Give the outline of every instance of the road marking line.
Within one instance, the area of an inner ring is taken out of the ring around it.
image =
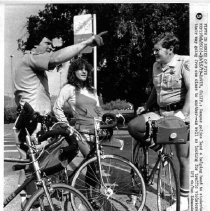
[[[114,137],[126,138],[130,138],[132,136],[126,135],[118,135],[114,134]]]
[[[4,152],[18,152],[18,150],[4,150]]]
[[[17,145],[15,145],[4,145],[4,147],[13,147]]]

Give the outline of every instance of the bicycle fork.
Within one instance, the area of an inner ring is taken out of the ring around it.
[[[99,172],[97,173],[99,173],[99,177],[101,182],[101,187],[99,188],[103,187],[104,189],[104,193],[108,200],[111,196],[112,196],[114,192],[112,187],[107,187],[107,186],[104,182],[102,174],[103,174],[101,166],[101,151],[99,142],[99,138],[97,130],[101,126],[97,124],[101,124],[95,119],[96,120],[95,123],[95,135],[96,151],[97,163]]]
[[[100,155],[101,150],[97,150],[97,163],[99,171],[99,177],[101,182],[101,186],[105,188],[104,189],[103,191],[105,195],[107,198],[108,199],[113,195],[114,191],[115,184],[113,184],[109,186],[107,186],[104,182],[103,175],[102,177],[103,172],[101,166],[101,153]]]
[[[42,179],[40,173],[41,175],[40,168],[39,164],[35,156],[35,153],[32,147],[29,147],[29,155],[31,158],[36,175],[37,179],[37,186],[43,187],[45,193],[47,197],[47,199],[52,211],[55,211],[52,200],[50,196],[50,190],[52,189],[51,187],[49,191],[48,187],[52,186],[51,185],[51,181],[47,181],[47,184],[46,181]],[[32,145],[30,137],[30,135],[27,129],[26,130],[26,134],[27,132],[26,139],[27,145],[30,146]]]

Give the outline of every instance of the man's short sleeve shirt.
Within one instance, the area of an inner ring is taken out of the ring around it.
[[[51,104],[48,83],[48,78],[45,70],[48,70],[49,61],[50,59],[51,53],[45,52],[47,53],[41,53],[31,52],[25,54],[22,59],[17,66],[15,72],[14,84],[15,88],[15,99],[16,103],[22,105],[26,102],[30,103],[34,110],[38,112],[43,115],[51,111]]]
[[[183,56],[174,54],[176,55],[173,58],[170,63],[168,63],[163,69],[159,62],[155,62],[153,68],[153,83],[156,89],[157,95],[157,102],[160,107],[163,107],[170,104],[179,102],[185,100],[186,92],[187,92],[186,88],[184,84],[183,75],[183,71],[189,71],[189,56]]]

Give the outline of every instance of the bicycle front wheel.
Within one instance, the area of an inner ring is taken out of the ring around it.
[[[23,211],[30,211],[34,210],[45,211],[93,211],[93,210],[90,204],[87,200],[79,191],[72,187],[66,184],[59,183],[57,184],[52,184],[52,188],[49,189],[50,197],[52,201],[53,208],[51,207],[49,203],[45,192],[43,188],[38,189],[32,196],[27,203],[24,208]],[[72,206],[71,199],[75,200],[74,201],[74,207]]]
[[[145,185],[141,174],[135,166],[129,161],[119,156],[113,155],[102,155],[100,159],[101,159],[101,166],[102,174],[100,178],[98,167],[97,157],[94,157],[85,162],[77,171],[73,177],[71,185],[82,192],[88,199],[93,207],[97,210],[106,211],[125,211],[123,210],[137,211],[142,210],[144,206],[146,195]]]
[[[158,175],[157,190],[157,199],[158,211],[163,211],[167,210],[167,208],[173,205],[176,209],[176,211],[179,211],[180,209],[180,187],[179,183],[174,164],[171,158],[167,157],[165,157],[163,161],[160,162],[160,166]]]

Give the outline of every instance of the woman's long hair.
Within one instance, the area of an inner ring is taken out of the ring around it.
[[[76,90],[78,91],[82,88],[86,87],[90,92],[94,92],[94,88],[92,86],[92,75],[91,73],[92,67],[85,59],[81,58],[76,58],[78,59],[73,60],[70,65],[68,71],[67,79],[67,83],[72,85],[75,86]],[[82,81],[77,78],[75,73],[78,69],[79,70],[83,69],[84,66],[87,71],[87,77],[86,81]]]

